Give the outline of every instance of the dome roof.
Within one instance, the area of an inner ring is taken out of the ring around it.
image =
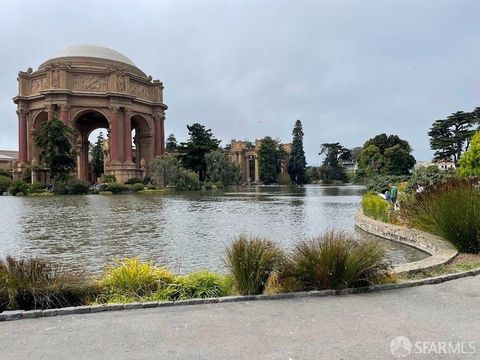
[[[105,47],[88,45],[81,45],[68,48],[55,55],[51,60],[59,58],[78,57],[82,57],[111,60],[127,64],[131,66],[136,67],[136,66],[132,61],[122,54],[114,50]]]

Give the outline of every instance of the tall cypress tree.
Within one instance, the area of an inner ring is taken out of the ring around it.
[[[95,175],[96,177],[100,177],[104,172],[104,159],[103,146],[104,140],[105,140],[102,132],[101,131],[97,138],[97,140],[90,153],[91,157],[91,161]]]
[[[261,145],[258,151],[259,171],[260,178],[263,183],[267,185],[276,182],[281,169],[280,168],[280,164],[283,154],[284,154],[283,149],[278,140],[273,139],[269,136],[264,137],[266,138],[261,139]]]
[[[305,183],[305,174],[306,164],[305,153],[303,147],[303,135],[304,135],[301,121],[297,120],[294,126],[292,133],[293,137],[291,154],[290,155],[288,166],[288,172],[291,178],[295,183],[300,184]]]

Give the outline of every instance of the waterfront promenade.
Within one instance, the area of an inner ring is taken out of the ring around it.
[[[390,347],[391,341],[398,336],[405,336],[412,342],[475,342],[477,354],[414,354],[415,347],[406,359],[475,359],[480,357],[480,276],[433,285],[375,293],[319,298],[306,298],[185,306],[63,316],[0,323],[0,346],[2,359],[89,359],[249,359],[394,359]]]

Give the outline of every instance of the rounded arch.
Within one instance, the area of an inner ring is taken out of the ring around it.
[[[42,124],[48,121],[48,114],[46,111],[42,110],[35,114],[33,118],[31,130],[38,132],[40,129]]]
[[[152,125],[149,120],[145,115],[138,113],[133,113],[131,116],[132,125],[132,129],[134,129],[139,132],[137,133],[144,134],[150,134],[152,131]]]
[[[110,120],[108,114],[107,114],[103,111],[96,108],[85,108],[77,111],[72,115],[72,125],[74,128],[78,128],[80,124],[79,125],[79,120],[86,119],[84,118],[90,117],[93,121],[97,121],[102,122],[102,125],[106,124],[109,125],[104,127],[110,127]]]
[[[105,117],[110,124],[110,120],[108,115],[104,111],[99,109],[100,108],[87,107],[89,108],[83,108],[78,110],[74,113],[72,115],[72,123],[74,123],[78,118],[87,113],[91,112],[95,112],[99,113]]]
[[[107,144],[104,148],[104,157],[109,158],[109,152],[110,122],[108,116],[100,110],[96,108],[84,108],[74,113],[72,117],[72,126],[77,132],[77,138],[76,142],[77,152],[77,174],[79,179],[95,182],[98,174],[94,171],[89,159],[90,147],[89,136],[95,129],[103,128],[107,129],[107,137],[106,142]],[[104,171],[108,170],[110,162],[105,160],[104,161]]]
[[[110,129],[110,122],[108,116],[101,111],[96,109],[92,109],[83,109],[75,113],[72,119],[72,125],[79,133],[80,137],[83,141],[87,141],[89,136],[91,132],[99,128],[103,128]]]
[[[152,158],[151,145],[151,140],[153,129],[153,127],[149,120],[148,116],[138,113],[133,113],[130,118],[131,119],[132,139],[133,144],[132,151],[132,160],[138,170],[144,168],[150,162]]]

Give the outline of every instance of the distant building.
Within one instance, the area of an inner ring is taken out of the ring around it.
[[[347,174],[352,174],[356,173],[357,169],[358,169],[358,165],[356,161],[343,161],[341,165]]]
[[[261,146],[261,140],[256,140],[254,144],[247,141],[242,141],[232,140],[228,152],[230,159],[240,167],[242,174],[242,180],[245,182],[252,182],[259,183],[260,179],[258,157],[258,151]],[[286,153],[286,158],[281,161],[281,173],[286,172],[287,171],[288,159],[292,149],[292,145],[289,143],[285,144],[281,144]]]
[[[427,161],[417,161],[415,165],[415,169],[423,168],[427,168],[432,166],[437,168],[442,171],[450,170],[451,169],[455,169],[456,167],[454,162],[449,160],[446,160],[442,161],[433,161],[435,162]]]
[[[428,168],[430,166],[435,166],[435,164],[430,161],[425,161],[425,160],[423,161],[417,161],[414,166],[414,169],[424,168]]]
[[[14,162],[18,161],[18,155],[19,157],[18,151],[4,150],[0,150],[0,168],[3,169],[12,169],[13,165]]]
[[[439,168],[437,169],[444,171],[452,169],[455,169],[456,167],[455,163],[452,161],[439,161],[433,164]]]

